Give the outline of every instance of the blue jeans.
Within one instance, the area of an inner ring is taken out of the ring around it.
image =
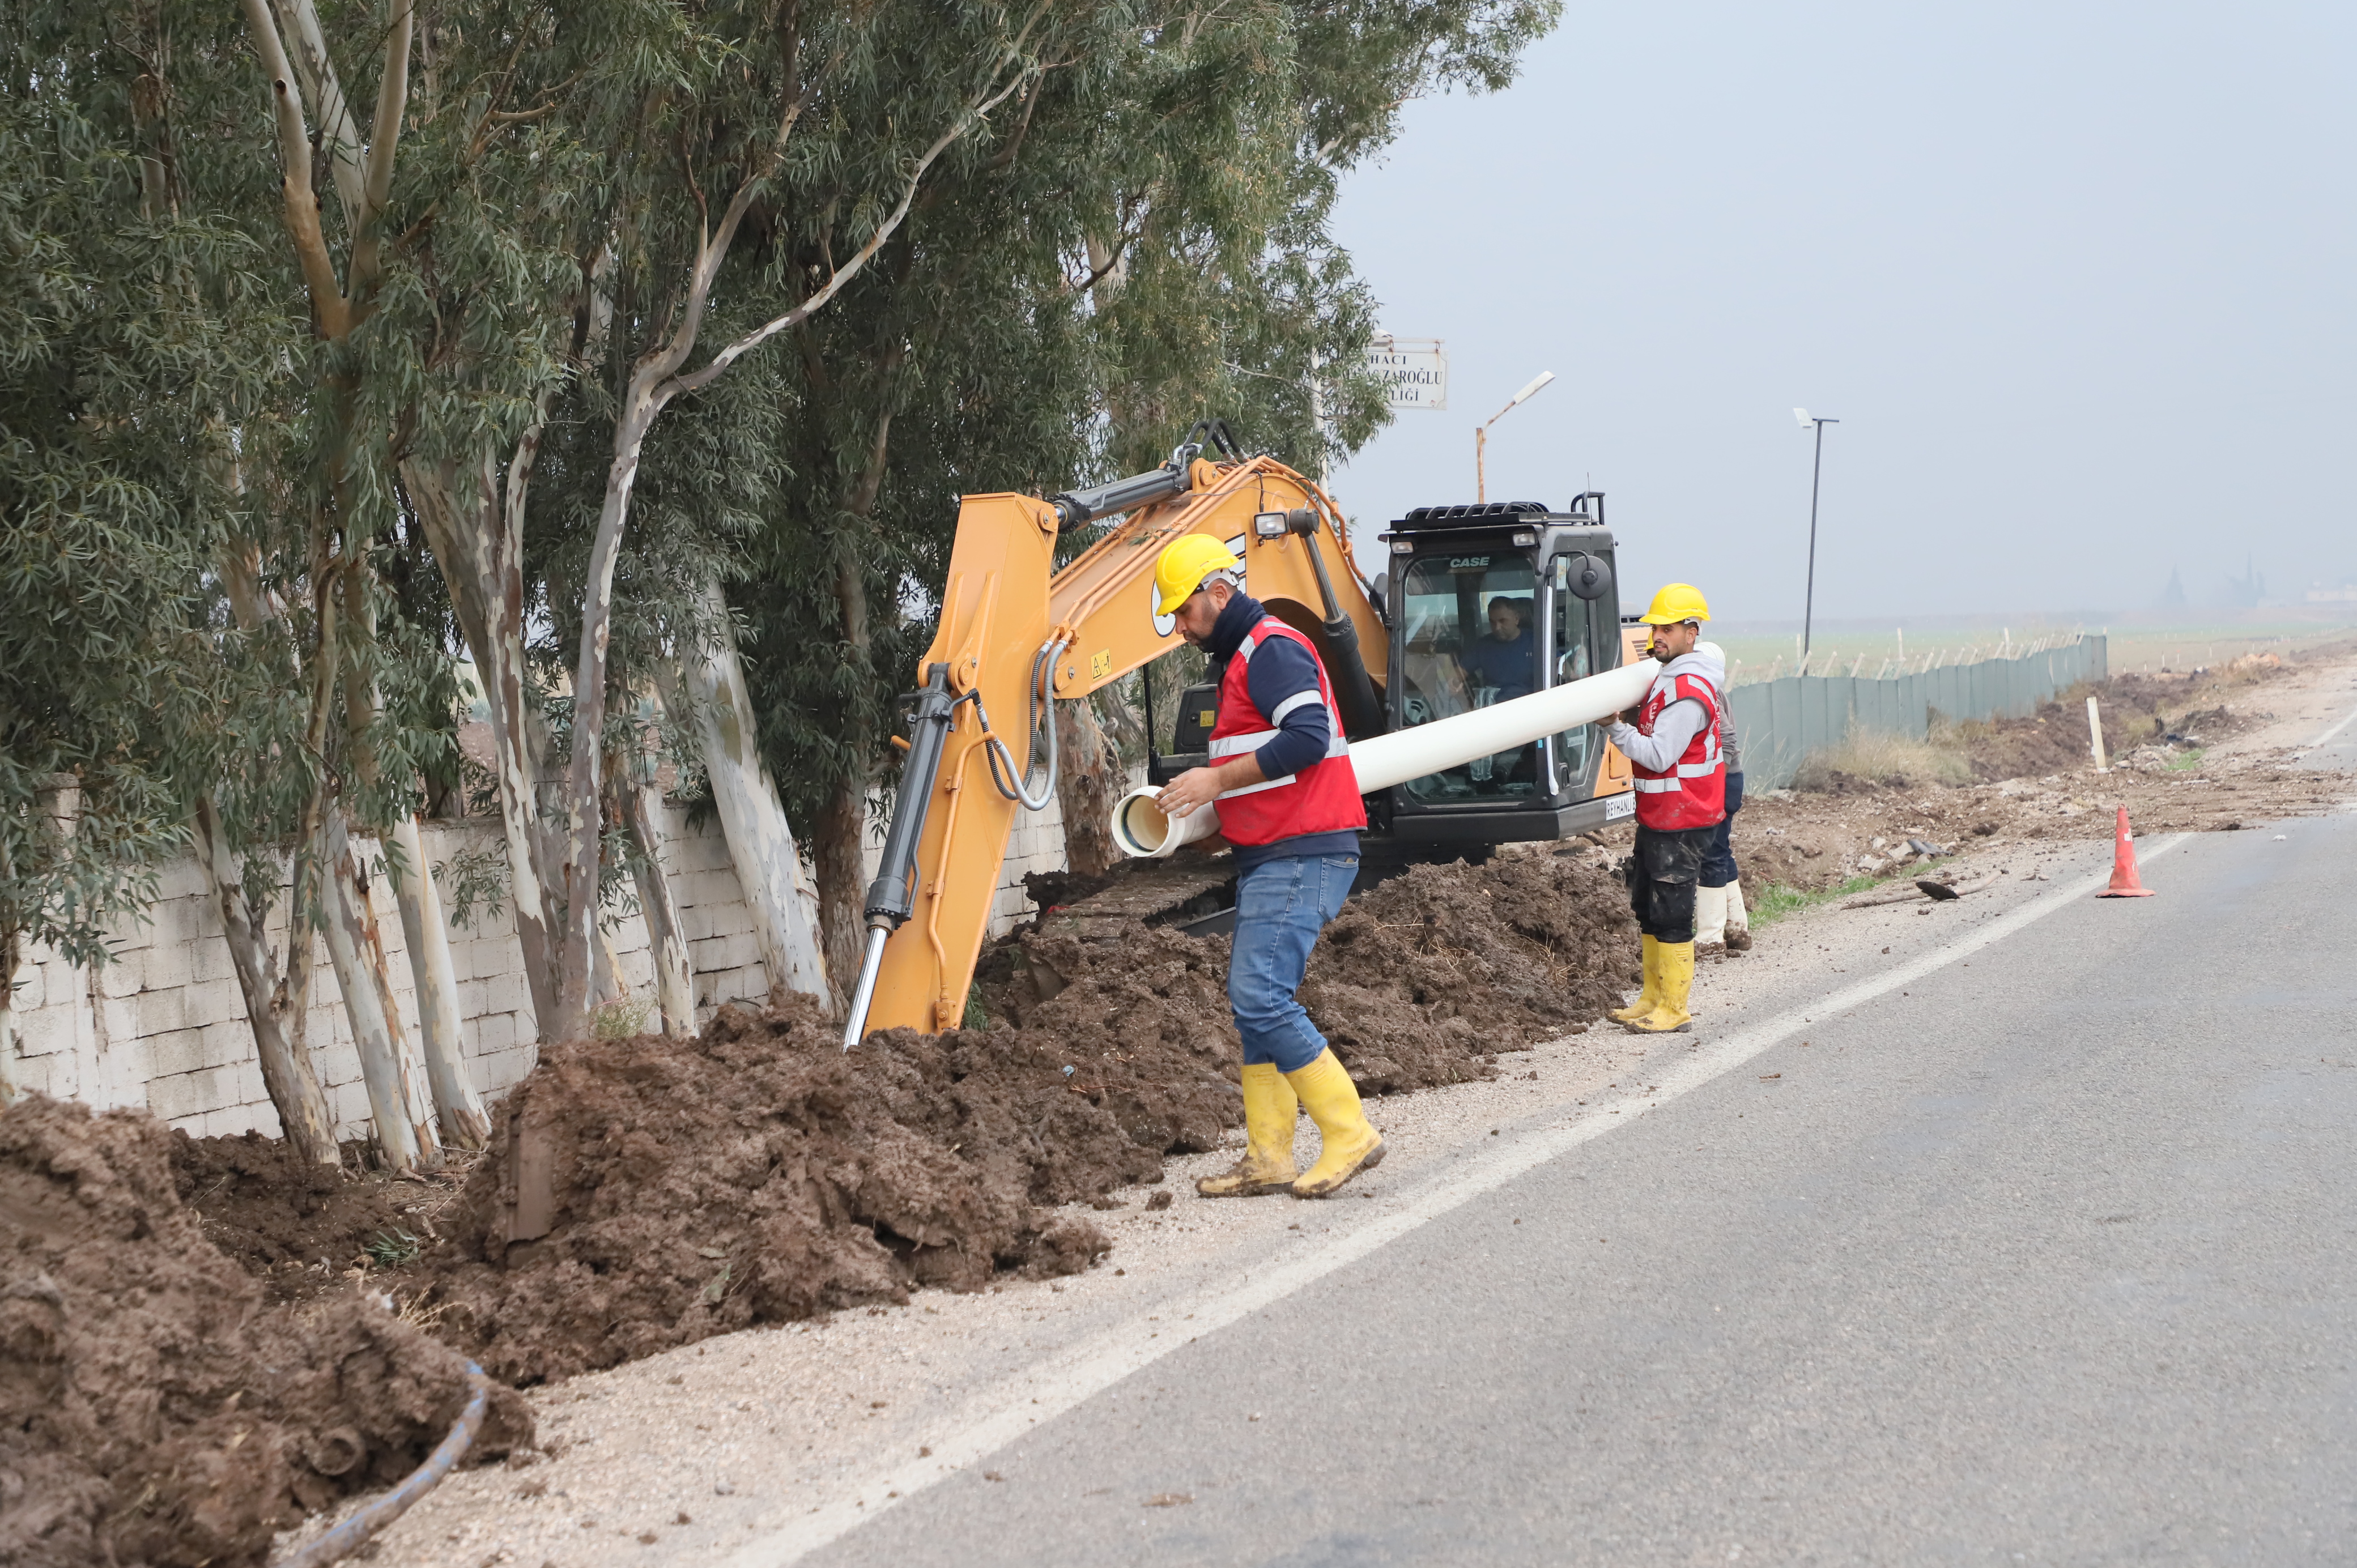
[[[1321,928],[1340,912],[1356,876],[1357,855],[1277,856],[1248,869],[1240,875],[1228,990],[1245,1064],[1274,1063],[1284,1072],[1297,1071],[1316,1060],[1328,1046],[1295,997]]]
[[[1733,818],[1740,809],[1742,801],[1743,776],[1739,771],[1727,775],[1725,817],[1716,829],[1711,845],[1705,853],[1700,874],[1700,886],[1712,888],[1722,887],[1738,879],[1738,872],[1731,849],[1730,836]]]

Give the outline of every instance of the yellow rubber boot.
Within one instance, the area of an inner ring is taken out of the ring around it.
[[[1695,966],[1694,942],[1659,944],[1657,962],[1660,975],[1659,1003],[1652,1013],[1622,1024],[1624,1028],[1640,1033],[1685,1032],[1691,1028],[1691,1015],[1687,1009]]]
[[[1607,1015],[1612,1022],[1628,1024],[1654,1011],[1660,1000],[1659,943],[1652,935],[1641,937],[1643,981],[1640,997],[1628,1006],[1613,1011]]]
[[[1321,1197],[1332,1193],[1361,1171],[1378,1165],[1386,1151],[1381,1137],[1365,1116],[1359,1095],[1346,1070],[1329,1047],[1307,1067],[1286,1075],[1321,1133],[1321,1155],[1312,1168],[1291,1185],[1297,1198]]]
[[[1198,1193],[1204,1197],[1260,1196],[1290,1189],[1298,1171],[1292,1153],[1297,1120],[1298,1101],[1292,1084],[1272,1062],[1243,1065],[1241,1079],[1248,1142],[1245,1155],[1229,1173],[1197,1180]]]

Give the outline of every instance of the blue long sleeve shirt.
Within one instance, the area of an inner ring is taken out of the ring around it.
[[[1273,779],[1297,773],[1325,758],[1338,722],[1326,703],[1316,658],[1308,649],[1286,638],[1266,638],[1256,643],[1246,668],[1246,693],[1263,722],[1279,732],[1253,753],[1265,776]],[[1261,602],[1240,593],[1232,597],[1204,645],[1213,662],[1213,678],[1224,692],[1225,671],[1245,637],[1267,614]],[[1237,865],[1244,870],[1272,857],[1358,854],[1360,842],[1356,830],[1297,835],[1261,846],[1235,846]]]

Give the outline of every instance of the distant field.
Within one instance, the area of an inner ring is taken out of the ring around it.
[[[2357,636],[2357,619],[2263,610],[2189,615],[2182,622],[2145,616],[2107,622],[2097,616],[2066,621],[2050,617],[1944,618],[1873,627],[1853,621],[1818,624],[1809,667],[1816,673],[1851,672],[1870,678],[1902,654],[1910,665],[1935,652],[1943,664],[1994,656],[2009,637],[2018,646],[2081,630],[2108,635],[2110,668],[2117,673],[2222,664],[2243,654],[2271,650],[2283,652]],[[1713,628],[1713,639],[1727,652],[1734,684],[1794,672],[1799,652],[1797,628],[1787,625],[1781,631],[1733,622]]]

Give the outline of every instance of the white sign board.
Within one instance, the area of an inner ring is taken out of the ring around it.
[[[1392,410],[1447,410],[1448,360],[1441,339],[1397,338],[1379,333],[1366,350],[1366,369],[1386,386]]]

